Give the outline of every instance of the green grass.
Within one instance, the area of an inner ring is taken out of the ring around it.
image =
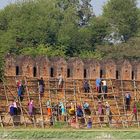
[[[76,139],[81,140],[85,140],[90,139],[88,140],[101,139],[114,139],[112,140],[121,139],[140,139],[140,130],[134,129],[119,129],[121,130],[113,129],[114,130],[108,129],[95,129],[97,130],[92,129],[88,130],[83,129],[78,130],[80,129],[51,129],[53,128],[47,129],[20,129],[16,128],[18,129],[0,129],[0,139],[22,139],[26,140],[31,139],[37,140],[38,139],[45,139],[49,140],[53,139],[58,140],[74,140]]]

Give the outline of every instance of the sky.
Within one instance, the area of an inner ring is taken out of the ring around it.
[[[92,3],[95,14],[98,16],[102,14],[102,6],[109,0],[92,0]],[[4,8],[4,7],[10,3],[17,1],[15,0],[0,0],[0,9]],[[140,0],[138,0],[138,7],[140,7]]]

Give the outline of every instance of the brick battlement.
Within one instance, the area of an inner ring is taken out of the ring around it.
[[[33,58],[29,56],[16,56],[16,57],[9,55],[7,55],[5,60],[5,75],[8,76],[13,76],[20,75],[30,77],[42,77],[45,79],[53,77],[58,77],[59,74],[62,74],[65,79],[70,79],[68,78],[77,79],[82,79],[86,78],[88,79],[105,78],[118,79],[127,80],[131,80],[136,79],[134,80],[140,81],[140,61],[136,61],[122,60],[118,61],[112,60],[103,60],[101,61],[93,59],[89,59],[83,60],[79,58],[70,58],[67,60],[61,57],[58,57],[48,58],[44,56],[39,56],[35,58]]]

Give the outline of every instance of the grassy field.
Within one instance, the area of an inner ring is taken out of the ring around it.
[[[140,139],[140,130],[136,129],[112,129],[114,130],[108,129],[92,129],[88,130],[82,129],[61,129],[36,129],[30,128],[32,129],[25,129],[16,128],[12,129],[0,129],[0,139],[22,139],[26,140],[30,139],[35,140],[39,139],[56,140],[76,140],[74,139],[81,140],[87,140],[102,139],[100,140],[107,139],[117,140],[128,139]]]

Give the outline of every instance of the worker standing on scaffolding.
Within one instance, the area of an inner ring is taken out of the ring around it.
[[[75,115],[75,108],[73,103],[71,101],[71,107],[70,105],[69,113],[71,116]]]
[[[112,123],[112,115],[109,103],[107,102],[106,101],[105,107],[106,111],[106,115],[108,119],[109,123]]]
[[[91,115],[90,106],[89,108],[89,103],[88,103],[85,101],[83,105],[83,108],[86,115]]]
[[[52,108],[50,100],[49,99],[46,103],[47,111],[47,115],[50,116],[52,115]]]
[[[96,82],[96,89],[98,93],[101,93],[101,79],[99,78],[97,78],[95,84]]]
[[[126,109],[127,112],[129,110],[130,112],[130,106],[131,96],[129,92],[126,92],[125,97],[126,105],[125,103]]]
[[[104,117],[103,114],[104,116],[103,106],[101,101],[98,101],[98,113],[100,121],[103,122],[104,121]]]
[[[18,97],[20,100],[21,102],[23,100],[22,95],[22,84],[20,80],[18,80],[17,83],[17,87]]]
[[[104,98],[107,98],[107,83],[105,79],[103,79],[102,82],[102,90],[104,94]]]
[[[87,80],[84,81],[84,86],[83,84],[84,91],[85,93],[89,93],[90,92],[90,88],[89,84]]]
[[[12,101],[9,106],[9,112],[11,116],[14,116],[14,106]]]
[[[90,115],[88,118],[87,124],[87,128],[92,128],[92,120]]]
[[[34,105],[33,100],[32,98],[28,104],[29,115],[31,116],[34,115]]]
[[[58,79],[58,88],[62,89],[63,87],[63,78],[61,74],[59,74]]]
[[[42,97],[44,93],[44,88],[45,86],[43,78],[42,77],[38,80],[39,84],[39,92],[41,96]]]
[[[13,108],[14,106],[13,110],[14,108],[14,115],[17,115],[18,113],[17,102],[16,98],[13,103]]]
[[[64,103],[62,102],[60,102],[59,105],[61,113],[60,114],[60,120],[64,120],[63,121],[65,120],[65,116],[66,112],[65,110]]]
[[[19,81],[17,84],[18,96],[20,101],[22,102],[24,97],[25,87],[26,86],[24,86],[22,81]]]
[[[135,101],[133,107],[133,112],[132,121],[133,119],[134,117],[136,122],[137,120],[137,105]]]

